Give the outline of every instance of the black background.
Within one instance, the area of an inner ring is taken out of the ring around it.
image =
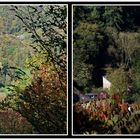
[[[0,139],[1,137],[6,138],[134,138],[139,137],[140,139],[140,134],[139,136],[133,135],[98,135],[94,136],[76,135],[73,136],[72,133],[72,93],[72,73],[72,5],[75,4],[110,4],[130,4],[131,7],[131,4],[140,4],[140,2],[98,2],[90,2],[86,1],[78,2],[61,2],[63,1],[57,2],[47,2],[43,1],[33,2],[34,1],[28,2],[21,2],[23,1],[18,2],[14,2],[6,1],[8,2],[1,1],[0,4],[8,5],[13,4],[67,4],[68,6],[68,84],[67,82],[68,86],[68,135],[46,135],[48,134],[40,135],[28,135],[30,134],[24,135],[18,135],[14,134],[10,135],[0,135]]]

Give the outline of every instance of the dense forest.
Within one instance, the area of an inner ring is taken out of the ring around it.
[[[0,9],[0,134],[23,134],[21,133],[30,134],[67,134],[67,99],[66,84],[67,86],[66,77],[67,79],[66,71],[67,63],[66,59],[67,41],[67,10],[65,5],[36,5],[32,6],[30,5],[22,6],[11,5],[7,6],[1,6]]]
[[[140,14],[140,6],[86,6],[74,6],[73,9],[73,59],[74,101],[74,133],[85,133],[89,134],[100,133],[135,133],[135,132],[128,130],[130,127],[127,129],[124,121],[118,128],[120,127],[120,131],[110,131],[119,123],[120,119],[126,119],[124,115],[129,110],[125,109],[125,105],[132,106],[132,102],[139,107],[140,101],[140,20],[139,22]],[[100,107],[97,105],[97,101],[90,102],[90,107],[88,106],[88,110],[79,109],[84,103],[77,102],[77,95],[83,95],[87,93],[99,93],[102,92],[109,94],[109,98],[105,100],[100,100],[99,104],[103,102],[104,105],[100,105]],[[103,82],[102,77],[105,76],[111,83],[110,89],[103,89]],[[122,109],[122,115],[120,113]],[[92,111],[95,109],[97,111]],[[98,110],[96,107],[98,106]],[[140,118],[140,116],[136,117]]]

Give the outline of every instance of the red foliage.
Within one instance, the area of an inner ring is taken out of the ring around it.
[[[0,111],[0,133],[5,134],[5,133],[10,134],[18,134],[27,133],[25,134],[29,133],[33,133],[33,128],[31,124],[22,116],[18,112],[14,111],[10,108],[3,110]]]
[[[121,103],[119,95],[113,95],[111,100],[114,100],[115,102],[115,104],[110,104],[108,103],[108,99],[101,100],[97,101],[96,100],[91,103],[90,103],[89,107],[86,103],[85,106],[88,106],[83,108],[80,103],[75,104],[75,108],[77,111],[78,112],[82,111],[83,109],[86,113],[87,115],[88,113],[89,118],[92,118],[94,120],[99,119],[101,121],[106,121],[111,118],[108,117],[110,117],[110,113],[113,113],[113,111],[118,110],[118,114],[121,110],[122,113],[124,113],[128,112],[128,103],[124,103],[124,101],[123,99]]]

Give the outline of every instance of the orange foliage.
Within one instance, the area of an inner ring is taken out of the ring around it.
[[[37,86],[42,86],[42,90],[47,92],[44,94],[47,96],[54,96],[54,99],[58,99],[58,101],[61,97],[62,98],[66,100],[67,95],[66,86],[67,82],[66,81],[66,72],[62,71],[57,72],[55,67],[53,63],[49,62],[47,65],[43,64],[40,67],[38,73],[37,71],[38,80],[40,80],[40,85],[36,85],[36,83],[33,84],[37,87],[35,87],[36,91],[38,88]],[[55,92],[57,94],[51,94]],[[36,79],[36,74],[35,77]]]

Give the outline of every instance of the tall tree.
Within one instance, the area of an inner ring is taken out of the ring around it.
[[[99,29],[98,25],[94,24],[86,23],[87,22],[83,23],[81,22],[77,28],[75,28],[74,33],[74,43],[73,52],[74,72],[74,80],[76,80],[79,84],[80,85],[85,87],[89,84],[88,83],[92,77],[92,70],[94,66],[98,63],[96,58],[97,58],[99,51],[100,50],[103,39],[103,34],[101,30]],[[80,62],[82,63],[79,63]],[[80,78],[81,77],[83,78]]]
[[[66,77],[67,79],[66,72],[67,68],[66,67],[67,61],[66,63],[67,35],[67,13],[66,6],[62,5],[48,5],[44,6],[40,5],[41,6],[17,6],[11,7],[17,17],[22,21],[25,27],[24,27],[26,31],[31,34],[31,38],[32,42],[31,46],[35,51],[34,55],[26,61],[27,65],[26,67],[28,70],[25,75],[20,76],[18,80],[14,81],[12,87],[9,87],[12,93],[12,97],[8,96],[6,100],[7,104],[14,109],[19,112],[34,126],[38,133],[59,134],[66,134],[67,116],[67,102]]]

